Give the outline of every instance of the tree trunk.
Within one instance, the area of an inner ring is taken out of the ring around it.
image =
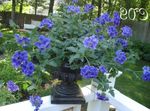
[[[35,0],[35,16],[37,13],[37,6],[38,2],[37,4],[38,0]]]
[[[50,0],[49,7],[49,12],[47,13],[53,13],[54,1],[55,0]]]
[[[90,18],[92,18],[93,13],[93,9],[90,14]],[[92,0],[91,4],[94,5],[95,4],[95,0]]]
[[[109,4],[108,13],[110,13],[111,12],[112,4],[111,0],[109,0]]]
[[[129,0],[125,0],[126,4],[126,8],[128,11],[131,7],[131,1]]]
[[[101,14],[101,12],[102,0],[98,0],[98,16],[97,14],[98,18]]]
[[[20,7],[20,11],[18,12],[22,13],[23,8],[23,4],[24,0],[21,0]]]
[[[11,18],[13,22],[15,19],[15,9],[16,5],[15,0],[12,0],[12,7]]]

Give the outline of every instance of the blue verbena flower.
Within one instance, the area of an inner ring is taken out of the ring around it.
[[[144,66],[143,69],[142,79],[145,81],[150,81],[150,67],[148,66]]]
[[[67,11],[68,13],[72,12],[76,13],[80,13],[80,7],[78,6],[71,5],[67,7]]]
[[[130,27],[126,26],[125,26],[121,28],[122,32],[122,35],[126,37],[131,37],[132,35],[132,29]]]
[[[21,67],[22,69],[22,73],[26,75],[27,76],[32,76],[35,69],[34,64],[31,62],[27,61],[23,63]]]
[[[98,28],[94,31],[97,33],[97,34],[102,30]]]
[[[3,36],[3,33],[1,31],[0,33],[0,38],[4,37]]]
[[[108,101],[109,100],[108,97],[107,97],[103,94],[101,94],[97,92],[96,95],[97,95],[97,99],[104,101]]]
[[[97,35],[93,35],[89,37],[86,37],[83,42],[84,46],[84,47],[92,49],[96,49],[97,46],[99,41],[97,37],[95,36]]]
[[[37,96],[30,96],[29,99],[33,107],[34,106],[35,106],[35,110],[33,111],[38,111],[40,107],[43,102],[43,101],[40,96],[36,95]]]
[[[17,43],[24,46],[28,44],[29,44],[30,40],[30,38],[26,37],[22,37],[18,34],[16,34],[14,35]]]
[[[97,68],[93,66],[85,65],[82,69],[81,67],[80,74],[85,78],[96,78],[98,75],[98,69]]]
[[[118,38],[116,42],[116,44],[121,44],[123,48],[124,47],[127,47],[128,45],[128,41],[124,39],[120,38]]]
[[[19,68],[22,64],[28,60],[28,55],[27,51],[16,51],[12,57],[12,64],[14,68]]]
[[[112,21],[114,24],[114,25],[118,26],[120,23],[120,17],[119,12],[115,11],[114,13],[114,17],[113,17]]]
[[[94,9],[94,6],[91,4],[86,4],[84,7],[84,12],[87,13]]]
[[[13,81],[9,80],[7,83],[7,85],[8,91],[13,92],[15,92],[19,90],[18,84],[17,86]]]
[[[104,73],[108,73],[108,71],[105,66],[101,65],[99,68],[100,72],[102,72],[104,75]]]
[[[47,18],[44,18],[41,22],[39,26],[39,28],[48,27],[46,28],[51,29],[53,26],[54,25],[53,21]]]
[[[79,1],[77,0],[72,0],[72,3],[77,3]]]
[[[107,31],[108,35],[112,38],[116,37],[118,34],[118,32],[115,26],[109,26],[107,29]]]
[[[104,36],[102,35],[100,35],[99,38],[100,41],[103,41],[104,40]]]
[[[50,48],[51,39],[44,36],[45,35],[40,35],[39,37],[39,41],[37,42],[35,42],[35,46],[41,51],[45,51],[46,49]]]
[[[100,17],[99,17],[94,20],[94,22],[99,23],[97,24],[104,25],[106,23],[110,22],[111,20],[110,15],[107,13],[102,14]]]
[[[122,64],[127,60],[125,52],[121,51],[123,50],[120,50],[116,51],[116,57],[114,58],[114,62],[115,61],[120,64]]]

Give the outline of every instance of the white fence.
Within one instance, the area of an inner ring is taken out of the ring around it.
[[[102,101],[96,99],[96,95],[93,91],[93,90],[97,91],[96,90],[93,86],[94,85],[88,85],[84,87],[83,86],[82,91],[83,92],[86,102],[88,103],[87,110],[88,111],[109,111],[110,105],[113,105],[116,109],[116,111],[150,111],[150,109],[149,109],[133,100],[119,92],[118,90],[114,89],[115,97],[110,96],[112,95],[106,95],[109,97],[109,101],[106,102]],[[81,105],[77,105],[71,104],[73,105],[69,105],[63,104],[65,105],[59,105],[51,104],[51,96],[45,96],[47,97],[42,97],[43,103],[40,108],[40,111],[61,111],[70,108],[72,108],[73,111],[81,111]],[[34,111],[34,106],[33,108],[30,102],[31,101],[25,101],[21,102],[13,104],[0,107],[0,111]],[[114,86],[115,80],[114,78],[111,78],[112,84],[110,85]]]

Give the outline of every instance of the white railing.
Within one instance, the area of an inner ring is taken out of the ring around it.
[[[106,102],[98,100],[96,98],[95,92],[92,91],[95,90],[96,92],[96,89],[94,89],[93,85],[88,85],[84,87],[83,86],[82,91],[84,96],[87,103],[88,103],[87,110],[88,111],[109,111],[110,105],[113,105],[116,109],[116,111],[150,111],[150,109],[149,109],[133,100],[118,91],[119,90],[114,89],[115,97],[110,96],[112,95],[106,95],[109,97],[109,101]],[[64,104],[65,105],[59,105],[51,104],[51,96],[45,96],[47,97],[42,97],[43,103],[40,108],[40,111],[61,111],[70,108],[72,108],[72,111],[81,111],[81,105],[77,105],[73,104],[68,105]],[[9,105],[3,106],[0,107],[0,111],[34,111],[34,107],[32,107],[31,103],[28,101],[24,101],[22,102],[21,102]],[[115,82],[115,79],[111,78],[111,81]],[[114,86],[114,83],[112,83],[112,86]]]

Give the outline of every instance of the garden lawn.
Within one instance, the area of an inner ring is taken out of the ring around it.
[[[150,108],[150,82],[146,82],[142,80],[136,79],[134,75],[135,74],[125,72],[122,76],[118,78],[116,82],[116,87],[115,85],[116,89],[117,89],[122,93],[138,102],[141,104],[142,104],[147,107]],[[137,65],[130,65],[128,66],[134,70],[140,71],[144,65],[148,65],[149,67],[150,63],[149,62],[139,61],[135,64]],[[137,75],[140,77],[141,77],[141,75]]]
[[[136,78],[134,74],[127,72],[124,73],[118,78],[117,79],[115,87],[117,89],[122,93],[134,100],[143,105],[149,108],[150,108],[150,82],[146,82],[140,79]],[[148,65],[149,67],[150,63],[149,62],[139,61],[134,65],[133,64],[131,65],[127,64],[126,66],[131,68],[132,69],[136,71],[141,71],[138,75],[140,78],[142,74],[142,68],[144,65]],[[81,81],[78,82],[81,87],[85,87],[84,86],[91,83],[91,81],[89,80],[87,80],[83,79],[85,80]]]

